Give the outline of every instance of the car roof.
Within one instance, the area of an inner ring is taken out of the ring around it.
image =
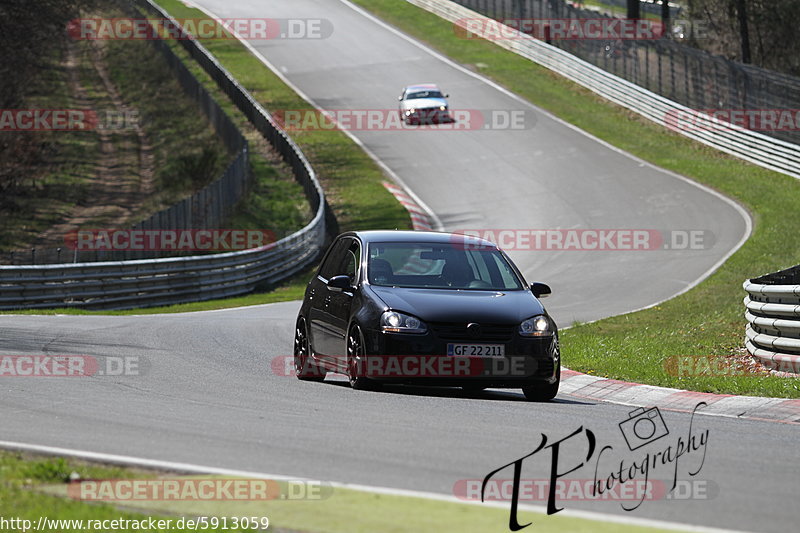
[[[394,230],[368,230],[366,231],[356,231],[343,233],[342,236],[353,236],[359,238],[362,242],[366,244],[378,242],[401,242],[435,244],[450,244],[455,242],[459,242],[459,239],[467,239],[472,244],[497,248],[496,244],[482,238],[446,232],[422,231]]]
[[[434,89],[438,90],[439,89],[437,85],[435,84],[430,83],[426,84],[419,84],[407,86],[405,90],[407,91],[416,90],[429,90]]]

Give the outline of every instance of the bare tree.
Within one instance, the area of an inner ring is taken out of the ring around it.
[[[797,22],[800,18],[800,0],[691,0],[689,16],[694,20],[702,21],[710,30],[710,34],[702,38],[698,38],[693,41],[694,45],[713,53],[722,55],[728,58],[774,70],[800,76],[800,35],[797,30]]]
[[[66,28],[69,21],[79,16],[81,10],[95,4],[95,0],[37,0],[33,3],[29,0],[1,0],[0,5],[0,48],[3,52],[0,56],[0,108],[5,109],[21,105],[24,100],[25,91],[31,79],[50,66],[55,52],[61,49],[67,37]]]
[[[80,16],[81,10],[96,5],[94,0],[0,0],[0,102],[0,110],[20,108],[25,105],[33,81],[60,61],[61,51],[68,37],[66,30],[69,21]],[[12,192],[21,188],[30,175],[29,168],[40,156],[43,148],[39,134],[18,135],[11,132],[0,132],[0,209],[13,199]]]

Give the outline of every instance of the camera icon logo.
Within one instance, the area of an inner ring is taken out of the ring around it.
[[[633,451],[649,443],[659,439],[669,434],[669,432],[657,407],[654,407],[649,409],[639,408],[629,413],[629,418],[619,424],[620,429],[630,450]]]

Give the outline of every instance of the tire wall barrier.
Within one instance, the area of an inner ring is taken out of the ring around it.
[[[770,369],[800,375],[800,265],[788,269],[745,281],[742,288],[749,294],[744,298],[745,316],[747,320],[745,344],[749,353]]]

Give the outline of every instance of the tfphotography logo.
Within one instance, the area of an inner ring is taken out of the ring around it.
[[[629,418],[619,423],[620,429],[630,450],[633,451],[660,438],[667,436],[669,432],[665,424],[658,408],[654,407],[649,409],[639,408],[629,413]]]
[[[519,501],[533,499],[546,500],[548,516],[564,510],[558,504],[559,500],[577,500],[618,501],[622,509],[629,512],[636,511],[646,500],[661,499],[708,499],[710,493],[716,495],[716,484],[695,477],[701,472],[705,462],[709,439],[709,429],[699,429],[696,420],[697,411],[708,404],[701,402],[693,408],[687,429],[674,435],[669,430],[657,407],[635,409],[617,425],[626,446],[616,451],[613,445],[601,445],[595,432],[582,425],[564,437],[553,439],[542,433],[537,447],[531,452],[493,470],[484,477],[480,485],[480,501],[499,499],[510,501],[509,529],[515,532],[532,524],[519,524],[517,513]],[[542,482],[533,479],[523,482],[522,473],[525,461],[545,461],[550,467],[550,477]],[[477,485],[468,483],[455,485],[460,492],[474,496]],[[593,477],[577,480],[566,477],[583,469],[587,470]],[[562,459],[562,445],[572,451],[578,450],[578,458],[572,453],[567,461]],[[510,480],[495,476],[510,469],[512,473]],[[666,476],[666,480],[660,480],[655,476]]]

